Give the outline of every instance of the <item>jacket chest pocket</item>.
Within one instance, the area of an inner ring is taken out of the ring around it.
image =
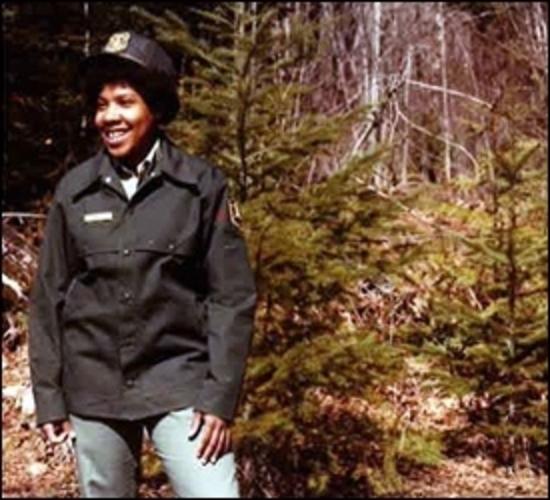
[[[133,216],[132,230],[134,237],[134,249],[139,252],[149,252],[159,255],[164,255],[183,263],[198,255],[200,251],[199,244],[201,233],[200,207],[199,200],[187,193],[176,192],[180,195],[175,197],[175,193],[165,192],[163,197],[159,197],[137,208]]]
[[[189,260],[197,255],[196,239],[191,237],[181,240],[176,239],[175,234],[174,237],[166,236],[158,238],[151,237],[138,240],[134,247],[134,251],[163,255],[174,258],[179,261]]]
[[[144,243],[135,245],[135,251],[138,258],[138,266],[145,270],[150,270],[158,267],[159,272],[158,276],[164,283],[168,284],[172,283],[182,285],[188,289],[197,289],[200,285],[200,252],[197,251],[196,242],[192,237],[184,240],[162,240],[148,239]]]

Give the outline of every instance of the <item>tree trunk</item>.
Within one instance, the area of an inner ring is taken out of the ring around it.
[[[410,127],[408,123],[405,126],[401,167],[401,178],[400,183],[405,186],[408,184],[408,172],[409,150],[409,141]],[[412,45],[409,45],[407,49],[406,62],[404,73],[405,82],[404,91],[404,103],[405,109],[408,109],[409,103],[409,81],[411,80],[412,70],[413,53],[414,49]]]
[[[90,39],[91,35],[90,31],[89,12],[89,2],[83,2],[83,13],[85,29],[84,45],[83,50],[84,57],[88,57],[90,54]],[[87,125],[87,118],[86,113],[83,113],[81,117],[80,130],[80,135],[84,136],[86,131]]]
[[[445,178],[448,183],[451,179],[451,164],[450,145],[448,141],[450,140],[450,123],[448,99],[448,95],[447,90],[448,86],[447,81],[447,63],[445,31],[445,22],[442,2],[437,3],[436,23],[438,27],[438,31],[440,46],[440,52],[441,74],[443,91],[442,95],[443,103],[443,136],[445,140],[444,147],[444,162]]]

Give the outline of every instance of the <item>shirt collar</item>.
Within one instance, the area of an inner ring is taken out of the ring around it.
[[[154,161],[155,154],[159,146],[160,140],[157,138],[155,142],[143,160],[133,169],[125,165],[121,162],[114,159],[112,159],[113,166],[122,178],[127,178],[136,176],[143,179],[143,176],[150,172],[150,168]]]

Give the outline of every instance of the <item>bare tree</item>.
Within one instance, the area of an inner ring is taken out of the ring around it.
[[[331,157],[313,164],[307,180],[328,175],[342,167],[353,154],[383,144],[391,144],[393,153],[374,170],[373,182],[377,189],[383,189],[394,183],[406,184],[414,179],[422,178],[437,182],[465,174],[478,179],[482,172],[476,157],[501,143],[506,133],[498,117],[506,103],[503,96],[515,89],[536,113],[512,118],[522,121],[526,133],[546,138],[547,121],[545,109],[547,80],[547,7],[543,2],[469,4],[389,2],[285,3],[287,15],[280,22],[290,35],[291,17],[300,16],[302,22],[321,21],[317,36],[319,41],[315,57],[304,59],[291,75],[295,80],[314,87],[311,96],[296,98],[295,114],[311,110],[332,113],[363,105],[369,109],[364,121],[358,123],[347,140]]]

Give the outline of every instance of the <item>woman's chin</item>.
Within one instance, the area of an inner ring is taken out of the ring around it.
[[[114,147],[109,145],[105,145],[108,152],[112,157],[117,159],[118,160],[123,162],[131,156],[130,152],[127,148],[121,147]]]

